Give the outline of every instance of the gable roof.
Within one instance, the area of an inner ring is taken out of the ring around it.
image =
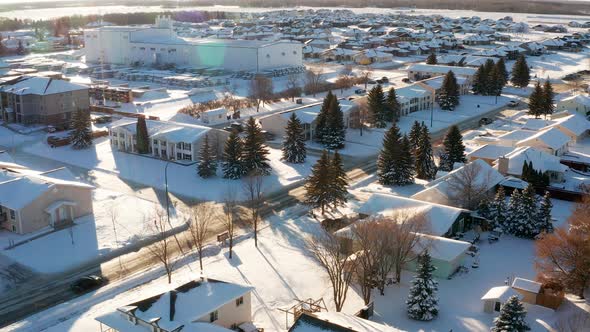
[[[88,89],[88,87],[84,85],[72,83],[68,81],[44,77],[35,76],[31,77],[26,77],[18,82],[3,88],[3,91],[19,95],[28,95],[32,94],[37,95],[47,95]]]
[[[566,130],[577,136],[580,136],[589,130],[590,126],[590,121],[589,121],[578,113],[576,113],[560,118],[554,119],[555,123],[551,126]]]
[[[520,146],[525,146],[535,141],[539,141],[554,150],[556,150],[568,144],[571,139],[566,135],[556,128],[550,128],[545,130],[538,132],[533,135],[516,143]]]
[[[524,162],[532,162],[534,169],[543,172],[547,171],[564,172],[568,169],[568,167],[560,163],[560,158],[537,149],[533,147],[523,146],[505,155],[508,160],[508,168],[507,173],[513,175],[519,176],[521,175]]]
[[[305,313],[301,315],[289,330],[289,332],[403,332],[403,331],[389,326],[340,312],[317,312],[319,313],[309,314]]]

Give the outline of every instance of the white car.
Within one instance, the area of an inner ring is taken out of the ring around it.
[[[508,106],[513,107],[518,106],[519,104],[519,102],[515,100],[511,100],[510,102],[509,100]]]

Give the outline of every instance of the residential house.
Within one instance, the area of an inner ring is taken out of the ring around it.
[[[496,186],[504,179],[503,175],[493,168],[483,160],[479,159],[454,170],[443,176],[427,184],[425,189],[410,197],[413,199],[439,204],[464,208],[474,208],[470,205],[478,204],[481,197],[474,197],[495,193]],[[473,193],[473,197],[467,196],[464,191],[467,185],[473,188],[477,188],[477,193]]]
[[[590,122],[583,116],[578,113],[571,114],[570,112],[560,112],[566,114],[555,113],[551,116],[554,123],[550,126],[559,129],[563,133],[569,137],[571,142],[576,142],[586,137],[590,128]]]
[[[535,147],[548,153],[557,156],[561,156],[568,151],[568,146],[571,139],[557,128],[549,128],[535,133],[531,136],[521,140],[514,145],[518,147],[526,146]]]
[[[393,55],[389,53],[378,51],[374,49],[367,49],[369,50],[364,50],[357,53],[353,56],[353,60],[358,64],[365,65],[369,64],[378,63],[391,62],[393,59]]]
[[[435,100],[439,101],[438,100],[443,82],[445,78],[442,76],[437,76],[432,78],[420,81],[415,84],[429,87],[435,90]],[[471,83],[466,77],[462,76],[457,76],[456,79],[458,87],[459,94],[464,95],[468,94],[471,89]]]
[[[468,154],[467,157],[468,162],[480,159],[484,161],[492,167],[497,159],[515,150],[515,148],[510,146],[504,146],[492,144],[484,144],[484,145],[473,151]]]
[[[78,181],[65,169],[60,169],[44,172],[33,171],[19,165],[11,163],[1,163],[0,168],[0,227],[19,234],[29,233],[47,227],[61,227],[70,223],[77,218],[93,213],[92,194],[94,187]]]
[[[408,78],[415,81],[422,80],[437,76],[441,76],[446,75],[449,71],[453,71],[456,76],[463,76],[467,78],[469,82],[472,82],[477,69],[475,68],[438,65],[418,64],[411,64],[407,69],[408,74]]]
[[[389,326],[368,320],[352,315],[341,312],[325,312],[307,313],[305,312],[299,315],[294,323],[288,331],[289,332],[403,332],[403,331]]]
[[[51,125],[64,128],[68,128],[73,114],[78,110],[88,110],[90,101],[88,86],[52,78],[35,76],[26,76],[14,83],[3,86],[0,90],[0,108],[3,121],[17,123],[26,125],[35,124]]]
[[[516,148],[512,151],[500,156],[495,163],[495,168],[502,174],[506,176],[513,176],[521,178],[522,174],[522,170],[525,162],[532,163],[534,169],[538,171],[545,172],[549,175],[551,182],[558,183],[564,182],[565,174],[569,168],[561,163],[559,157],[549,154],[545,151],[532,147],[524,146]]]
[[[304,135],[306,140],[310,140],[314,138],[316,133],[316,121],[321,109],[321,104],[313,105],[295,110],[282,112],[273,114],[259,118],[258,120],[262,128],[276,137],[284,137],[287,123],[293,112],[301,122],[304,130]],[[352,113],[356,107],[354,103],[344,100],[339,100],[340,106],[343,113],[343,117],[345,126],[347,128],[351,126],[351,121]]]
[[[222,153],[223,145],[229,134],[228,132],[221,130],[203,126],[156,120],[146,120],[146,124],[149,138],[149,154],[154,157],[164,159],[174,159],[180,161],[199,161],[199,156],[200,148],[206,135],[210,144],[218,156]],[[136,133],[137,119],[125,118],[113,123],[109,130],[109,135],[111,144],[116,150],[126,152],[137,153],[137,137]]]
[[[139,332],[143,331],[148,332],[207,331],[214,331],[218,332],[234,330],[241,326],[246,327],[252,327],[251,294],[253,287],[245,286],[213,279],[200,278],[175,288],[118,308],[113,311],[100,315],[95,318],[100,324],[100,332]]]
[[[575,111],[579,113],[584,116],[590,115],[590,96],[579,94],[580,95],[575,95],[561,100],[557,102],[557,110],[566,110]]]
[[[412,84],[407,86],[396,89],[396,93],[400,107],[400,115],[407,115],[410,113],[423,110],[428,110],[433,108],[436,96],[435,89],[430,87],[427,85]]]

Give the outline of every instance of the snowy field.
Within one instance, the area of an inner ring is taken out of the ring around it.
[[[24,148],[25,152],[88,169],[94,170],[94,176],[100,176],[100,172],[107,172],[140,185],[164,190],[165,186],[165,169],[167,162],[159,159],[116,151],[112,151],[108,138],[101,138],[94,141],[94,145],[85,150],[75,150],[70,146],[51,148],[44,142],[38,142]],[[218,170],[218,176],[214,178],[204,179],[198,176],[195,165],[182,165],[171,162],[168,168],[168,183],[170,192],[185,197],[213,201],[221,201],[228,191],[234,192],[238,199],[245,196],[241,181],[221,178],[221,169]],[[309,155],[305,164],[291,164],[281,161],[281,151],[277,149],[269,149],[270,153],[269,158],[273,172],[270,176],[264,177],[264,192],[268,194],[278,191],[284,187],[306,178],[310,173],[310,167],[318,158]]]
[[[97,189],[93,195],[94,214],[80,218],[75,221],[75,226],[51,233],[11,249],[0,251],[1,254],[40,273],[54,273],[71,269],[110,253],[117,249],[133,244],[139,240],[143,239],[155,233],[148,226],[149,219],[156,214],[156,205],[152,202],[128,195]],[[178,227],[184,223],[186,216],[176,213],[175,208],[170,206],[172,227]],[[11,233],[3,232],[0,235],[0,241],[6,236],[11,236],[16,243],[20,240]]]
[[[308,217],[289,217],[288,213],[305,212],[306,207],[298,206],[287,211],[264,228],[259,235],[259,247],[255,248],[251,238],[241,238],[234,248],[234,258],[229,261],[226,248],[213,247],[208,249],[211,254],[205,261],[205,272],[208,276],[255,287],[252,300],[252,312],[254,323],[268,331],[285,331],[284,315],[278,308],[286,308],[295,303],[294,299],[317,298],[323,297],[330,311],[334,310],[330,286],[327,276],[306,252],[304,244],[305,238],[319,230],[318,222]],[[534,278],[533,257],[533,241],[503,236],[497,244],[481,244],[480,267],[451,280],[439,280],[440,316],[432,322],[415,322],[407,318],[404,303],[408,293],[412,272],[403,272],[401,284],[387,287],[385,296],[375,295],[375,320],[408,331],[489,331],[494,315],[483,313],[483,304],[479,298],[491,287],[502,285],[507,277]],[[175,273],[172,286],[167,285],[161,269],[156,269],[119,285],[108,285],[97,291],[30,317],[12,326],[8,330],[31,331],[92,331],[98,329],[98,324],[93,318],[101,314],[134,301],[168,289],[198,276],[198,265],[193,257],[187,257],[182,261],[187,263]],[[530,309],[527,319],[534,331],[546,331],[543,325],[553,323],[558,316],[548,309],[535,307]],[[557,225],[562,224],[571,212],[572,203],[554,200],[553,216],[557,219]],[[354,314],[363,305],[358,289],[351,289],[343,311]],[[160,278],[135,288],[133,286],[147,281],[156,276]],[[130,288],[134,288],[128,292],[122,292]]]

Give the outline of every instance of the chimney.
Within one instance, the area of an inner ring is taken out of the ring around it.
[[[508,171],[509,163],[509,159],[504,156],[502,156],[498,158],[498,170],[502,175],[506,176]]]

